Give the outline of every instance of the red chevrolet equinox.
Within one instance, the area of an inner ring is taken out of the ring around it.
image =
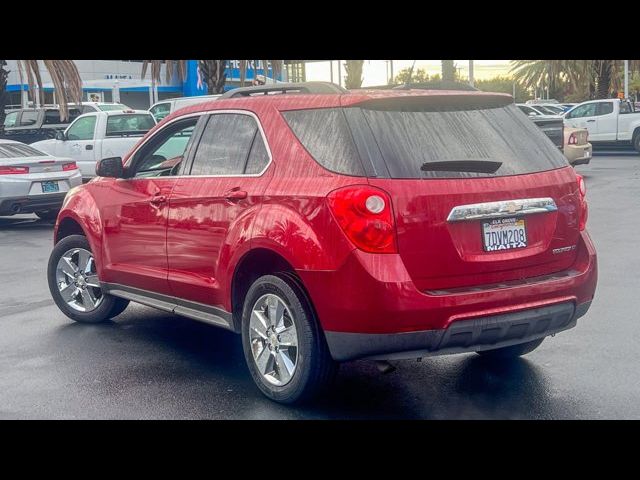
[[[533,351],[548,336],[573,327],[588,310],[596,289],[596,252],[585,227],[587,212],[584,182],[549,139],[515,106],[510,95],[469,91],[415,91],[410,90],[306,94],[276,94],[214,100],[176,111],[151,130],[124,159],[108,157],[97,164],[98,178],[69,192],[56,223],[53,248],[48,267],[48,281],[55,303],[70,319],[93,324],[119,315],[132,301],[240,333],[248,368],[257,386],[268,397],[285,404],[312,397],[330,384],[340,362],[361,358],[382,360],[414,358],[471,351],[503,361]]]

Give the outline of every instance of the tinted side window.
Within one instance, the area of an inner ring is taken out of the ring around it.
[[[89,117],[78,118],[69,128],[67,132],[67,136],[69,140],[92,140],[94,136],[94,132],[96,123],[96,116],[87,116]]]
[[[599,116],[609,114],[613,112],[613,102],[601,102],[603,103],[598,103],[597,106],[596,115]]]
[[[581,118],[586,117],[595,116],[596,108],[596,103],[590,103],[575,108],[567,117],[570,118]]]
[[[267,165],[269,161],[269,156],[261,134],[257,131],[255,138],[249,157],[244,173],[253,175],[261,173]]]
[[[284,117],[298,139],[316,161],[326,169],[338,173],[355,176],[364,176],[365,174],[343,111],[339,108],[329,108],[327,109],[302,110],[282,112]]]
[[[165,117],[169,115],[170,111],[170,103],[163,103],[157,105],[150,109],[150,113],[153,115],[157,122],[159,122]]]
[[[23,111],[20,122],[20,126],[28,126],[36,124],[38,117],[38,112],[36,111]]]
[[[17,117],[19,112],[12,112],[8,114],[7,114],[4,121],[4,126],[7,127],[13,127],[16,125]]]
[[[70,123],[74,120],[81,114],[79,109],[69,109],[68,114],[68,119],[63,122],[60,117],[60,111],[51,109],[49,110],[45,110],[44,124],[63,124]]]
[[[248,115],[236,114],[215,114],[210,116],[199,143],[193,161],[191,175],[237,175],[242,174],[245,168],[254,138],[258,129],[255,120]]]

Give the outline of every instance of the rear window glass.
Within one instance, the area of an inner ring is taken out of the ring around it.
[[[392,178],[427,178],[431,177],[446,178],[515,175],[549,170],[566,166],[567,162],[556,146],[513,104],[505,107],[450,111],[414,111],[361,109],[372,131]]]
[[[44,124],[66,124],[70,123],[82,114],[79,109],[69,109],[68,113],[68,117],[66,121],[61,121],[60,115],[60,111],[51,109],[52,110],[45,110]]]
[[[129,134],[144,133],[151,129],[154,125],[153,117],[149,114],[131,114],[127,115],[112,115],[107,118],[106,136],[116,136],[124,134]]]
[[[330,108],[326,109],[300,110],[283,112],[283,116],[299,140],[315,160],[328,170],[338,173],[355,176],[364,176],[364,171],[355,145],[344,114],[341,108]]]
[[[27,145],[19,144],[10,144],[0,143],[0,158],[17,158],[24,157],[41,156],[45,156],[46,154],[34,148]]]
[[[130,108],[125,105],[121,104],[100,104],[99,103],[98,108],[102,111],[126,110]]]

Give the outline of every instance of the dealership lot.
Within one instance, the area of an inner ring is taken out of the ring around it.
[[[587,182],[590,215],[588,227],[599,254],[599,283],[593,306],[576,328],[546,340],[538,350],[507,365],[488,363],[475,354],[428,358],[419,363],[414,361],[397,362],[395,372],[381,375],[373,362],[363,361],[342,365],[333,393],[319,401],[302,407],[287,407],[270,402],[255,388],[245,365],[239,338],[228,332],[134,304],[112,322],[100,325],[73,324],[55,307],[48,291],[45,273],[52,242],[52,224],[30,215],[0,218],[0,326],[0,418],[245,418],[249,419],[326,418],[640,418],[640,373],[635,366],[640,330],[637,320],[640,259],[637,248],[640,225],[636,216],[640,205],[640,158],[636,153],[611,152],[596,155],[590,165],[576,167]]]

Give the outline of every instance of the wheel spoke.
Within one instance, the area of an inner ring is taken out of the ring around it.
[[[281,351],[279,351],[275,356],[275,360],[277,367],[277,373],[279,381],[283,383],[287,383],[291,378],[293,372],[295,368],[294,364],[288,356]]]
[[[65,256],[66,257],[62,257],[62,261],[59,265],[60,270],[67,276],[74,279],[74,275],[78,270],[77,266],[74,264],[70,258]]]
[[[255,319],[255,321],[250,322],[258,328],[260,328],[266,337],[266,332],[269,326],[269,321],[261,310],[252,310],[252,320]]]
[[[284,304],[276,297],[273,296],[268,298],[268,306],[269,318],[271,325],[277,328],[279,325],[283,324]]]
[[[82,299],[85,309],[89,310],[95,308],[96,302],[89,290],[90,289],[82,289],[81,291]]]
[[[295,329],[292,327],[287,327],[280,331],[275,330],[279,337],[279,344],[282,346],[297,346],[297,337]]]
[[[76,294],[77,295],[78,291],[77,287],[72,283],[70,283],[60,290],[60,293],[64,301],[68,303],[75,299]]]
[[[83,271],[84,275],[89,274],[93,271],[92,270],[94,264],[94,260],[92,256],[90,256]]]
[[[78,268],[81,272],[85,272],[91,257],[90,253],[83,249],[79,249],[81,250],[78,250]]]
[[[262,350],[256,355],[254,354],[255,361],[259,371],[264,375],[268,374],[272,369],[272,365],[270,368],[270,364],[272,364],[272,358],[271,351],[265,346],[267,345],[262,344]]]
[[[97,288],[101,288],[98,278],[97,274],[91,274],[85,276],[85,280],[87,285],[91,287]]]

